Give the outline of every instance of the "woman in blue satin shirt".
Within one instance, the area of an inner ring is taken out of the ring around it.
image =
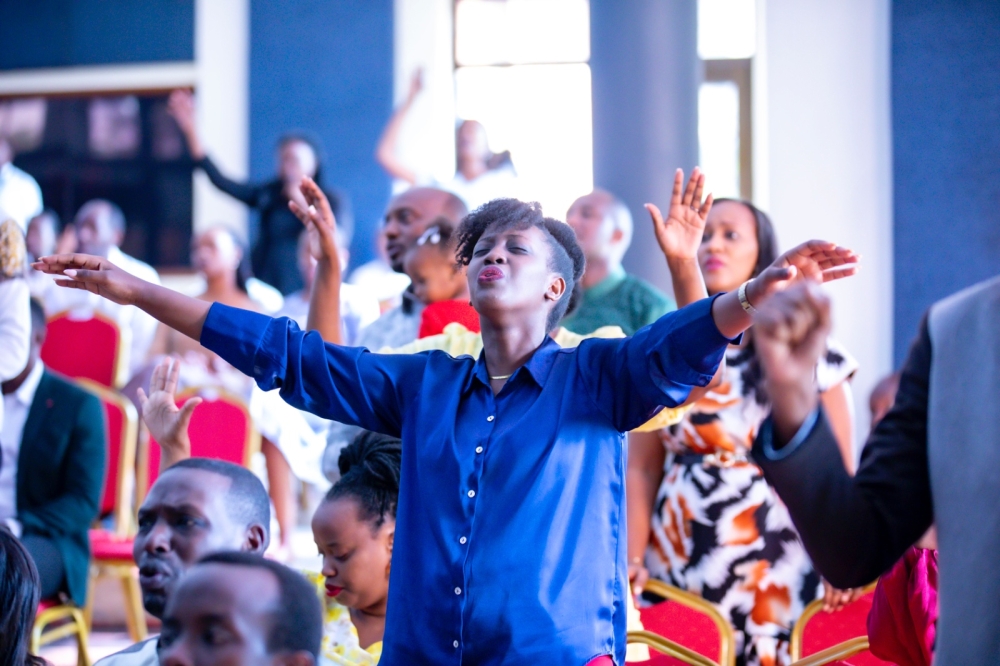
[[[693,388],[709,383],[729,343],[751,324],[752,305],[795,279],[829,280],[852,274],[856,257],[849,250],[816,240],[793,249],[737,292],[718,295],[669,314],[627,339],[585,341],[576,349],[561,349],[548,337],[566,309],[584,267],[582,255],[568,226],[542,216],[539,205],[496,199],[466,217],[459,231],[459,259],[467,266],[472,303],[480,315],[484,348],[478,359],[433,352],[396,356],[325,343],[317,332],[302,332],[293,322],[192,299],[135,278],[101,258],[78,255],[47,256],[35,267],[58,276],[61,286],[86,289],[121,303],[132,303],[214,351],[268,390],[278,388],[289,403],[318,415],[402,438],[403,459],[382,664],[554,664],[623,663],[627,580],[624,488],[625,454],[623,433],[643,423],[662,407],[683,404]],[[698,245],[712,199],[700,200],[704,176],[694,173],[685,190],[678,170],[669,215],[656,228],[659,243]],[[294,208],[318,244],[332,245],[333,216],[317,187],[305,179],[302,188],[310,209]],[[319,264],[317,280],[339,269],[335,261]]]

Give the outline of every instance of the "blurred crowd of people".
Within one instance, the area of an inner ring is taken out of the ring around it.
[[[388,173],[410,186],[388,201],[377,241],[381,259],[347,274],[353,222],[348,194],[323,183],[319,149],[306,133],[280,139],[276,177],[263,184],[236,183],[217,169],[197,132],[191,93],[176,90],[168,104],[195,164],[217,188],[258,212],[260,229],[251,249],[226,225],[198,230],[191,243],[191,263],[205,284],[194,305],[173,306],[155,269],[120,250],[128,222],[114,201],[88,200],[66,226],[44,204],[34,179],[14,166],[9,144],[0,144],[0,378],[3,388],[0,427],[0,594],[11,601],[0,620],[0,642],[20,665],[31,661],[24,644],[39,599],[63,598],[81,607],[87,603],[88,529],[99,516],[107,456],[101,406],[92,393],[49,369],[41,359],[48,319],[66,312],[81,319],[97,314],[117,324],[125,352],[120,393],[133,401],[161,451],[161,472],[139,506],[134,551],[145,610],[162,621],[162,633],[104,661],[108,665],[192,663],[191,654],[221,649],[198,632],[224,635],[244,664],[285,654],[287,663],[376,664],[391,631],[443,631],[431,653],[476,649],[444,610],[417,609],[440,619],[387,623],[387,610],[434,570],[413,536],[414,504],[433,502],[413,489],[417,479],[447,465],[448,424],[414,433],[425,412],[450,419],[449,372],[431,363],[415,371],[398,357],[488,359],[502,333],[539,304],[515,303],[495,317],[485,291],[526,257],[542,256],[535,282],[547,280],[545,341],[587,359],[607,348],[606,375],[581,374],[579,394],[546,398],[555,423],[581,394],[596,395],[592,412],[614,408],[612,431],[627,432],[617,471],[597,476],[629,493],[595,506],[571,489],[539,520],[570,521],[573,510],[608,511],[581,520],[608,522],[628,534],[618,551],[596,550],[626,564],[629,593],[600,592],[614,613],[627,613],[629,629],[639,628],[637,608],[659,601],[643,588],[652,578],[704,598],[733,626],[739,665],[788,665],[791,629],[808,604],[822,597],[830,610],[851,602],[925,532],[933,519],[926,473],[927,437],[891,409],[897,390],[910,396],[923,366],[886,379],[872,396],[873,440],[866,448],[857,440],[851,383],[858,362],[829,334],[828,303],[800,279],[845,278],[855,257],[841,248],[806,244],[782,253],[769,216],[749,201],[703,197],[704,176],[696,170],[686,185],[679,172],[667,210],[646,206],[673,283],[653,286],[623,268],[636,221],[622,199],[602,189],[580,194],[559,223],[519,200],[511,156],[491,154],[483,126],[469,119],[457,126],[455,179],[435,182],[395,157],[402,122],[422,86],[417,75],[407,98],[390,119],[375,154]],[[822,533],[837,496],[871,517],[873,532],[892,522],[876,484],[885,448],[904,436],[924,458],[920,513],[890,538],[867,537],[864,569],[841,563],[832,534],[849,541],[848,526]],[[239,398],[262,439],[263,479],[239,465],[191,455],[187,430],[198,400],[176,406],[178,392],[209,387]],[[310,523],[324,566],[304,578],[275,562],[289,562],[303,484],[324,492]],[[503,410],[522,365],[543,385],[549,371],[524,358],[509,368],[490,368],[488,418],[515,418]],[[696,361],[680,326],[695,314],[715,321],[719,359]],[[919,544],[934,556],[909,555],[906,571],[938,571],[933,532]],[[494,474],[516,476],[511,449],[488,459]],[[795,381],[806,387],[809,417],[788,408]],[[625,649],[608,633],[594,663],[617,658]],[[922,619],[931,644],[909,663],[930,663],[936,610]],[[718,312],[724,302],[747,321],[728,332]],[[821,468],[836,496],[802,488]],[[487,472],[475,463],[467,499],[475,498]],[[779,359],[788,348],[799,355],[800,377]],[[256,314],[222,319],[213,303]],[[520,516],[525,509],[493,501],[490,511]],[[419,397],[400,388],[395,374],[422,387]],[[651,350],[677,346],[675,357],[660,360]],[[469,424],[462,437],[494,442]],[[759,309],[766,326],[743,332]],[[923,407],[906,418],[928,420],[926,388]],[[424,447],[418,466],[413,457],[411,440]],[[562,463],[547,472],[588,471]],[[883,626],[884,646],[900,634]],[[570,481],[550,478],[551,494]],[[513,646],[520,634],[499,628]],[[634,379],[641,366],[652,379]],[[460,515],[440,518],[457,527]]]

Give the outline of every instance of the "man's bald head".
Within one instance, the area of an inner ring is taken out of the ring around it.
[[[386,249],[392,269],[402,273],[404,257],[430,225],[447,222],[455,229],[468,212],[466,205],[459,197],[447,191],[428,187],[415,187],[397,195],[391,200],[384,218],[384,232],[386,240]]]
[[[568,210],[566,221],[572,227],[589,262],[606,262],[612,264],[620,263],[631,242],[633,231],[633,220],[628,207],[615,195],[603,189],[595,188],[592,192],[577,199]]]
[[[105,199],[93,199],[84,204],[77,213],[74,223],[76,227],[80,245],[80,250],[84,253],[106,257],[110,248],[120,246],[124,238],[126,225],[123,211],[115,204]]]

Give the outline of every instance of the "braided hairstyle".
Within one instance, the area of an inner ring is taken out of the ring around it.
[[[509,198],[491,200],[469,214],[462,222],[457,233],[457,259],[460,264],[468,266],[473,257],[475,245],[487,230],[504,231],[511,229],[520,230],[535,227],[542,230],[550,247],[549,269],[565,279],[568,288],[549,314],[547,325],[548,333],[556,328],[563,317],[572,312],[579,303],[582,293],[579,283],[585,268],[585,258],[572,229],[566,224],[552,218],[544,217],[540,204],[536,202],[528,203]]]
[[[384,523],[387,515],[395,520],[399,489],[401,466],[401,439],[373,432],[365,431],[360,434],[341,452],[338,463],[341,477],[326,495],[324,502],[344,497],[351,497],[357,500],[361,519],[371,522],[373,530],[378,530]]]

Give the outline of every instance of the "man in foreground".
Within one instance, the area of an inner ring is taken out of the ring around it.
[[[244,552],[220,552],[206,557],[191,568],[168,602],[159,644],[159,663],[165,666],[221,666],[229,664],[244,666],[312,666],[318,662],[322,633],[321,607],[313,586],[302,576],[281,564]]]
[[[206,458],[191,458],[176,463],[161,474],[151,488],[138,512],[138,532],[135,537],[133,554],[138,567],[144,607],[153,617],[162,618],[168,602],[190,567],[206,555],[223,551],[245,551],[261,558],[269,542],[270,507],[267,493],[260,481],[249,470],[231,463]],[[151,666],[157,664],[156,636],[98,662],[105,666]]]
[[[818,401],[813,369],[830,329],[830,301],[813,285],[799,285],[763,304],[755,320],[755,341],[773,408],[755,443],[754,456],[786,505],[817,568],[835,587],[848,588],[869,583],[890,568],[934,521],[938,529],[940,606],[935,664],[944,666],[1000,663],[1000,601],[1000,570],[995,563],[1000,547],[1000,483],[1000,420],[994,402],[1000,391],[1000,278],[994,278],[935,304],[927,314],[902,369],[895,405],[874,429],[864,449],[861,465],[853,479],[846,473],[835,440]]]

